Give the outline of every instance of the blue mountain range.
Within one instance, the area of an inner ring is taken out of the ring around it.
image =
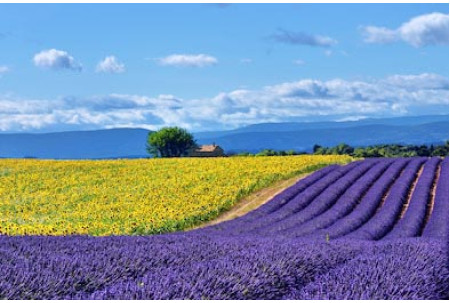
[[[436,115],[434,116],[404,117],[377,119],[367,119],[355,121],[337,122],[265,123],[251,125],[228,131],[205,132],[193,133],[198,144],[218,144],[227,152],[257,152],[263,149],[311,151],[314,144],[325,146],[333,146],[343,142],[355,146],[396,143],[403,144],[441,144],[449,138],[449,115]],[[148,157],[146,150],[146,142],[149,131],[144,129],[122,128],[116,129],[85,131],[73,131],[50,133],[0,133],[0,157],[13,158],[87,159],[122,158],[135,158]]]

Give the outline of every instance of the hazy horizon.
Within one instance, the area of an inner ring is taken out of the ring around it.
[[[236,130],[256,125],[269,124],[299,123],[342,123],[355,122],[367,120],[373,120],[375,121],[383,119],[392,119],[411,118],[436,117],[440,116],[445,117],[448,119],[449,115],[440,114],[440,115],[435,115],[400,116],[388,117],[372,117],[362,118],[353,120],[328,120],[325,118],[324,120],[308,121],[278,122],[264,122],[252,124],[243,125],[243,126],[226,129],[222,129],[218,130],[216,129],[197,131],[191,132],[195,134],[205,133],[224,132]],[[84,131],[89,132],[108,130],[133,129],[141,129],[151,131],[156,131],[161,128],[151,129],[143,127],[108,127],[106,128],[78,129],[72,130],[42,131],[43,130],[21,131],[0,131],[0,134],[45,134],[56,133]]]

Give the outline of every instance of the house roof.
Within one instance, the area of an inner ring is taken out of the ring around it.
[[[212,152],[216,150],[219,146],[217,145],[203,145],[196,149],[197,152]]]

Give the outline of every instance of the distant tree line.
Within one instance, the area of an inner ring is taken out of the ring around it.
[[[314,145],[313,150],[313,154],[320,155],[350,155],[356,157],[362,157],[366,158],[375,157],[408,157],[423,156],[421,157],[439,156],[443,157],[449,155],[449,142],[448,140],[442,145],[411,145],[389,144],[385,144],[362,147],[355,148],[344,143],[338,145],[333,147],[323,147],[319,145]]]
[[[343,143],[333,147],[325,147],[318,145],[314,145],[312,153],[303,152],[292,150],[281,150],[265,149],[257,153],[243,152],[239,153],[229,152],[227,156],[284,156],[310,154],[321,155],[348,155],[356,157],[362,157],[366,158],[377,157],[410,157],[421,156],[423,157],[438,156],[444,157],[449,155],[449,141],[447,140],[443,145],[412,145],[390,144],[383,144],[364,147],[357,147],[355,148],[347,144]]]
[[[409,157],[420,156],[424,157],[435,156],[439,156],[443,157],[449,155],[449,141],[447,140],[443,145],[411,145],[389,144],[383,144],[364,147],[353,147],[347,144],[343,143],[333,147],[324,147],[320,145],[314,145],[312,154],[319,155],[347,155],[366,158],[375,157]],[[147,141],[147,151],[155,157],[176,157],[187,156],[190,150],[198,147],[193,135],[186,130],[178,127],[165,127],[156,132],[149,133]],[[230,152],[226,155],[231,156],[285,156],[307,154],[307,152],[300,152],[292,149],[288,150],[283,150],[265,149],[255,154],[245,152],[237,154]]]
[[[229,152],[228,151],[227,156],[287,156],[298,155],[309,154],[306,152],[301,152],[293,150],[281,150],[265,149],[257,153],[243,152],[237,153],[233,152]]]

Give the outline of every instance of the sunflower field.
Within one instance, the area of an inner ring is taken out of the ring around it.
[[[335,163],[344,164],[353,160],[347,156],[305,156],[266,157],[192,158],[117,160],[64,160],[0,159],[0,234],[9,235],[69,235],[76,234],[100,236],[111,235],[138,235],[155,234],[186,229],[200,223],[214,218],[231,207],[241,198],[276,181],[313,171],[321,167]]]

